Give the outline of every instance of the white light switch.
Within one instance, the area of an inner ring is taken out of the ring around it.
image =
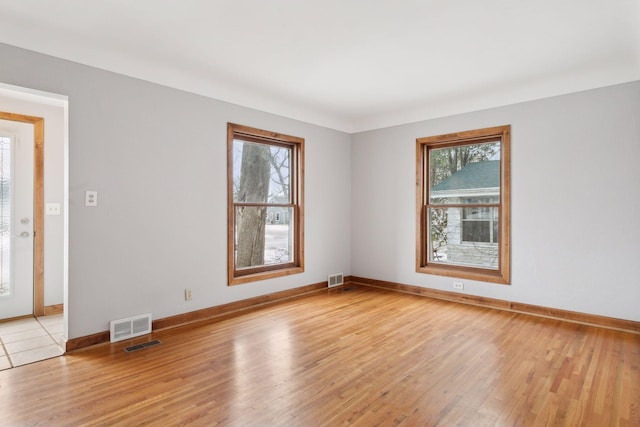
[[[61,208],[60,203],[46,203],[46,215],[60,215],[61,213]]]
[[[94,207],[98,205],[98,195],[97,191],[86,191],[85,194],[85,206],[87,206]]]

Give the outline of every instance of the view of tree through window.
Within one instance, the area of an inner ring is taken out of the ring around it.
[[[509,199],[508,165],[509,155],[509,126],[418,139],[418,174],[419,179],[418,198],[419,208],[417,270],[430,273],[474,278],[504,283],[508,280]]]
[[[277,263],[290,262],[292,258],[292,241],[291,237],[292,223],[289,176],[291,153],[291,148],[273,146],[234,139],[234,200],[238,205],[236,209],[236,268],[244,268]],[[241,205],[245,202],[263,204],[259,206]],[[280,213],[284,213],[285,221],[280,220]]]
[[[301,168],[303,139],[230,124],[229,129],[229,144],[230,222],[229,230],[230,251],[229,258],[230,280],[232,284],[280,275],[278,270],[290,274],[292,269],[302,269],[302,251]]]

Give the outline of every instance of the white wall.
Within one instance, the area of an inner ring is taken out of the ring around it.
[[[323,281],[329,273],[342,272],[350,275],[350,186],[350,136],[344,133],[245,108],[0,44],[0,82],[66,95],[69,99],[69,275],[68,303],[69,339],[108,330],[108,320],[148,312],[160,318]],[[226,285],[226,125],[228,121],[305,138],[305,270],[302,274],[231,287]],[[83,207],[85,190],[98,190],[98,208]],[[192,288],[193,301],[184,301],[184,288]]]
[[[44,152],[44,195],[45,203],[60,203],[63,210],[64,194],[64,111],[63,106],[50,105],[14,98],[4,91],[0,90],[0,111],[35,116],[44,118],[45,147]],[[59,216],[45,215],[44,230],[45,234],[44,259],[44,306],[63,304],[63,254],[64,234],[63,211]]]
[[[640,264],[638,260],[640,235],[640,81],[601,89],[357,134],[352,139],[352,275],[451,291],[453,279],[415,273],[415,139],[421,137],[508,124],[512,124],[512,284],[508,286],[465,280],[465,293],[556,308],[640,321]]]

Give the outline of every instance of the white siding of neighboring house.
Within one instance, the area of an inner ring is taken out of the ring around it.
[[[463,242],[462,237],[462,209],[454,208],[450,208],[448,212],[447,228],[446,232],[447,238],[447,261],[458,265],[467,264],[471,265],[475,267],[497,268],[498,258],[498,243],[470,242]],[[449,191],[431,192],[432,196],[437,197],[444,197],[448,199],[449,203],[460,203],[463,198],[474,197],[499,196],[499,188],[479,188],[472,189]]]

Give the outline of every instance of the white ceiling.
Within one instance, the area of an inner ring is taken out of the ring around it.
[[[640,79],[640,0],[191,0],[0,0],[0,42],[20,47],[246,106],[344,131],[355,132],[514,103]]]

